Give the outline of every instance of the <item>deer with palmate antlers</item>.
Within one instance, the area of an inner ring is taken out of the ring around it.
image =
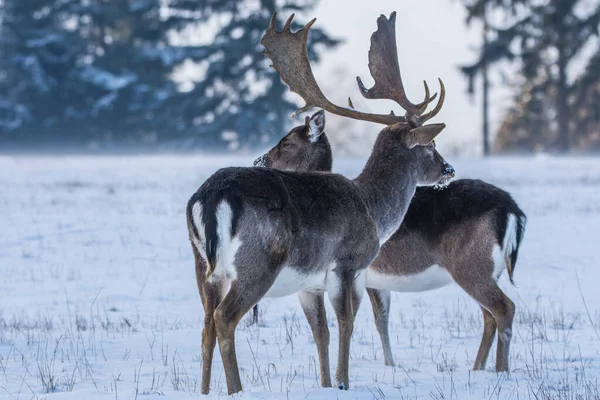
[[[233,167],[220,169],[206,180],[189,200],[186,210],[188,229],[195,259],[197,281],[205,312],[205,323],[202,335],[202,393],[209,393],[213,351],[218,338],[229,394],[242,390],[234,343],[235,329],[241,318],[264,296],[283,296],[302,291],[301,302],[313,303],[313,293],[327,291],[338,320],[339,343],[336,379],[339,388],[349,388],[348,370],[350,343],[354,320],[365,287],[364,271],[377,255],[380,247],[399,226],[417,186],[448,181],[455,173],[431,144],[445,124],[423,124],[438,113],[443,104],[444,90],[442,81],[439,101],[434,109],[424,115],[426,107],[437,95],[427,96],[422,103],[414,104],[406,98],[398,66],[393,13],[389,20],[382,15],[378,20],[378,28],[371,38],[369,65],[376,84],[367,90],[359,80],[359,87],[365,98],[386,98],[396,101],[406,112],[405,116],[371,114],[332,104],[321,92],[312,73],[307,52],[308,31],[315,19],[294,34],[290,30],[293,14],[280,32],[276,28],[275,13],[261,41],[274,68],[289,87],[306,101],[306,105],[295,112],[303,112],[313,107],[320,107],[338,115],[388,125],[379,134],[363,171],[353,180],[332,173],[283,171],[256,167]],[[331,386],[327,346],[318,345],[322,386]]]
[[[379,254],[366,271],[366,286],[372,305],[376,325],[382,342],[385,365],[394,365],[388,330],[390,303],[390,291],[417,292],[437,289],[454,281],[480,304],[484,321],[483,335],[473,368],[477,370],[484,369],[496,331],[499,331],[497,348],[496,371],[509,371],[509,350],[515,306],[495,283],[506,268],[511,282],[526,224],[526,217],[509,193],[493,185],[474,179],[460,179],[450,183],[442,190],[431,187],[418,187],[400,227],[381,248]],[[332,167],[332,152],[325,132],[325,115],[322,110],[305,119],[305,124],[294,128],[275,146],[255,161],[253,165],[284,170],[330,172]],[[316,336],[329,337],[327,324],[316,325],[315,321],[326,321],[323,295],[313,295],[314,305],[301,302],[317,343],[328,343],[325,339],[317,340]],[[254,323],[258,318],[258,304],[254,308]]]

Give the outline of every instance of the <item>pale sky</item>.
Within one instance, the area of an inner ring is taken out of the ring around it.
[[[368,70],[368,51],[371,34],[377,29],[376,20],[381,13],[387,16],[393,11],[397,11],[396,34],[400,64],[404,84],[409,98],[414,102],[421,101],[424,95],[422,81],[426,79],[432,91],[439,91],[438,76],[444,81],[446,88],[446,101],[443,109],[432,122],[445,122],[447,127],[437,140],[441,149],[456,145],[468,153],[479,152],[481,147],[481,103],[479,93],[472,102],[466,92],[467,82],[458,70],[457,66],[475,60],[475,49],[480,43],[481,24],[473,23],[470,28],[466,28],[464,6],[457,0],[381,0],[355,1],[321,0],[315,9],[300,16],[304,21],[317,16],[316,26],[326,29],[331,35],[344,38],[346,42],[323,56],[321,64],[314,68],[316,78],[330,100],[345,106],[347,97],[351,96],[357,109],[367,108],[374,112],[387,113],[393,108],[398,115],[402,113],[398,106],[390,101],[363,99],[354,83],[354,76],[359,75],[368,88],[373,82]],[[509,99],[507,91],[495,86],[491,96],[495,101],[490,110],[492,134],[500,121],[503,109]],[[343,86],[331,81],[338,75],[331,72],[342,66],[350,76],[344,78],[343,91],[332,92],[332,88]],[[370,124],[364,129],[373,129],[374,138],[380,126]],[[279,15],[281,25],[287,16]]]

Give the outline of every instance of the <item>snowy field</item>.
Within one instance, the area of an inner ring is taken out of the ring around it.
[[[191,249],[187,237],[185,206],[189,197],[212,172],[223,165],[251,165],[252,158],[214,158],[187,156],[93,157],[0,157],[0,399],[180,399],[200,396],[202,307],[196,287]],[[517,305],[510,360],[511,374],[495,374],[495,344],[485,372],[471,371],[483,328],[479,306],[455,285],[427,293],[393,294],[391,320],[392,345],[398,367],[385,367],[367,296],[363,299],[352,340],[349,391],[319,388],[318,363],[311,333],[295,296],[261,301],[260,326],[249,326],[247,316],[237,329],[237,348],[244,392],[233,397],[249,399],[596,399],[600,396],[600,158],[530,158],[479,160],[450,160],[460,177],[479,177],[510,191],[530,218],[515,273],[516,287],[512,287],[504,273],[499,283]],[[217,347],[210,398],[226,398],[225,378]],[[335,162],[334,170],[354,177],[363,165],[363,159],[346,159]],[[331,333],[330,357],[333,375],[337,353],[337,324],[328,303]]]

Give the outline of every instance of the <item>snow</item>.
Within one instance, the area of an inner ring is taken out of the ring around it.
[[[157,156],[0,156],[0,399],[145,399],[198,397],[201,371],[201,332],[204,312],[197,292],[184,208],[189,197],[212,172],[225,165],[251,165],[254,157],[209,157],[202,155]],[[592,158],[543,158],[450,159],[459,177],[479,177],[509,190],[528,215],[528,224],[515,272],[516,287],[512,287],[504,273],[499,284],[517,305],[510,359],[511,375],[493,372],[495,345],[485,372],[471,372],[483,327],[479,307],[454,284],[431,292],[392,294],[390,334],[397,367],[386,367],[367,296],[363,298],[352,339],[349,391],[319,388],[318,365],[315,346],[296,296],[262,300],[259,326],[249,326],[249,315],[238,325],[236,345],[244,392],[234,396],[241,399],[326,399],[501,398],[598,398],[600,391],[600,307],[598,238],[600,234],[600,160]],[[215,354],[211,398],[226,397],[225,379],[218,349]],[[351,177],[357,174],[365,160],[348,158],[334,162],[334,169]],[[327,301],[331,337],[330,357],[333,376],[337,354],[337,324]]]
[[[134,82],[138,79],[137,75],[130,73],[125,73],[121,75],[116,75],[110,72],[94,66],[87,66],[80,71],[81,78],[93,84],[103,88],[109,91],[116,91],[124,88]]]

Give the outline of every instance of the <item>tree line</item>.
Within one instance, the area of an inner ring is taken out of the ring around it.
[[[287,88],[270,68],[260,49],[259,41],[275,9],[284,15],[313,9],[318,0],[289,0],[281,4],[273,0],[81,0],[0,0],[0,142],[84,144],[94,141],[106,145],[167,143],[175,147],[217,147],[231,149],[263,147],[285,131],[289,114],[297,107],[286,96]],[[467,80],[469,93],[483,93],[483,131],[485,151],[556,151],[600,149],[600,47],[598,43],[600,0],[461,0],[467,11],[467,24],[478,23],[482,28],[482,44],[473,63],[459,67]],[[506,74],[505,84],[511,87],[513,98],[497,131],[491,133],[487,116],[488,108],[501,106],[489,103],[490,75]],[[309,57],[318,63],[320,53],[342,42],[314,26],[309,42]],[[182,81],[183,71],[194,71],[192,78]],[[293,28],[298,30],[301,24],[295,21]]]
[[[78,145],[95,141],[108,145],[169,143],[182,147],[251,147],[263,144],[281,133],[295,105],[284,98],[287,88],[270,68],[257,45],[276,7],[275,0],[246,1],[236,0],[213,1],[209,0],[88,0],[80,1],[48,0],[0,0],[0,140],[45,143],[61,142]],[[309,51],[312,60],[318,61],[319,52],[340,43],[315,26],[311,31]],[[313,8],[317,0],[291,0],[276,9],[284,14]],[[202,73],[191,82],[177,82],[177,76],[190,63]],[[295,21],[294,30],[302,27]]]
[[[496,151],[550,151],[559,153],[600,149],[600,48],[598,41],[600,22],[600,0],[464,0],[468,16],[467,23],[475,20],[481,22],[484,27],[484,37],[477,62],[461,68],[469,82],[469,91],[475,92],[475,77],[481,77],[483,82],[481,89],[485,99],[487,90],[491,90],[487,82],[488,69],[510,69],[513,73],[505,80],[512,87],[513,97],[512,104],[506,111],[493,144]],[[484,126],[486,120],[484,109]]]

